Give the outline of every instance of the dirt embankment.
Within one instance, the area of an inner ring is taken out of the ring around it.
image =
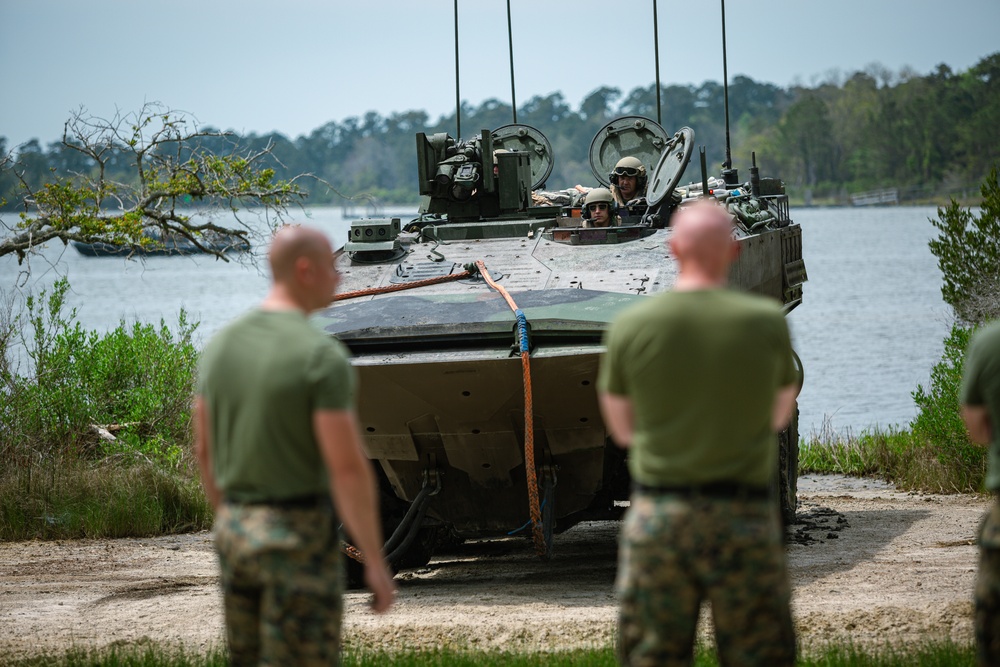
[[[789,550],[794,589],[794,612],[799,635],[805,645],[846,637],[857,643],[908,642],[944,637],[965,643],[973,638],[971,594],[976,566],[975,532],[989,499],[980,497],[905,494],[877,481],[811,475],[800,479],[799,525],[793,526]],[[367,610],[365,593],[349,593],[346,600],[345,641],[373,648],[437,646],[489,647],[524,650],[550,650],[604,644],[613,636],[616,612],[614,587],[617,522],[583,524],[557,537],[555,558],[545,563],[534,557],[527,541],[510,539],[473,542],[434,559],[428,567],[399,574],[399,603],[389,615],[375,616]],[[222,620],[217,567],[209,533],[149,539],[0,543],[0,659],[42,651],[140,641],[182,643],[191,650],[221,643]]]

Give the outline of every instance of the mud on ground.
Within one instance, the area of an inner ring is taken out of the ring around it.
[[[845,637],[862,645],[948,638],[960,642],[972,642],[972,590],[976,565],[975,531],[989,501],[983,496],[906,494],[880,482],[832,476],[800,477],[798,521],[789,531],[789,556],[794,588],[793,610],[800,639],[807,646]],[[536,558],[525,539],[475,541],[433,559],[428,567],[398,574],[399,600],[393,612],[379,617],[368,611],[365,593],[349,593],[346,599],[345,640],[349,645],[380,649],[450,646],[546,651],[607,644],[613,636],[616,612],[614,587],[617,522],[585,523],[557,537],[555,558],[547,563]],[[141,641],[176,643],[197,651],[221,643],[223,633],[217,565],[208,532],[162,538],[0,543],[0,664],[10,657],[83,646],[94,647]]]

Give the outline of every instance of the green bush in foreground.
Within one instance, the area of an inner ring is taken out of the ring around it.
[[[0,320],[0,459],[0,539],[147,536],[208,527],[211,514],[198,483],[190,453],[190,406],[197,356],[192,337],[196,325],[188,324],[182,311],[175,336],[166,325],[124,324],[105,334],[81,329],[74,311],[64,314],[68,281],[58,280],[50,293],[27,298],[24,312]],[[24,346],[27,369],[19,369],[15,346],[18,333]],[[114,431],[115,440],[100,438],[95,426],[104,426]]]
[[[987,448],[971,441],[960,414],[959,394],[966,350],[974,332],[973,328],[954,325],[945,341],[942,359],[932,368],[930,386],[928,390],[919,385],[912,395],[919,411],[911,426],[914,439],[935,452],[939,463],[949,472],[950,482],[956,490],[982,491],[984,485]]]
[[[617,664],[611,647],[597,649],[547,653],[510,653],[497,651],[435,650],[392,652],[344,651],[342,667],[536,667],[540,666],[563,667],[611,667]],[[891,647],[868,649],[847,645],[831,645],[802,657],[798,663],[804,667],[952,667],[976,664],[973,646],[946,641],[899,648]],[[13,667],[224,667],[227,663],[225,652],[218,649],[202,654],[158,648],[154,646],[126,647],[101,650],[74,650],[61,655],[48,655],[12,662]],[[702,649],[697,652],[695,663],[698,667],[713,667],[719,664],[713,651]]]
[[[26,330],[24,344],[30,367],[21,375],[15,366],[13,335],[0,336],[0,387],[4,400],[0,408],[0,432],[15,456],[105,455],[123,452],[136,453],[172,466],[182,458],[189,438],[190,402],[197,356],[192,337],[197,325],[189,324],[183,311],[179,315],[177,339],[162,321],[159,327],[138,323],[128,326],[123,320],[115,330],[103,334],[84,330],[76,320],[76,310],[64,314],[69,283],[64,278],[56,282],[51,292],[26,298],[26,312],[12,317],[5,327],[8,331]],[[110,444],[98,439],[91,425],[115,425],[116,442]]]

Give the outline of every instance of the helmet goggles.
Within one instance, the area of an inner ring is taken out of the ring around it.
[[[623,167],[619,166],[614,169],[613,174],[619,176],[637,177],[639,174],[639,169],[634,167]]]

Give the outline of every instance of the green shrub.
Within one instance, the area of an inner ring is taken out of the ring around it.
[[[130,326],[123,321],[111,333],[85,332],[76,320],[76,310],[63,314],[69,283],[64,278],[56,282],[51,293],[26,299],[29,340],[24,340],[30,367],[26,376],[13,373],[9,340],[2,351],[7,361],[2,378],[4,399],[0,412],[0,435],[15,448],[15,455],[49,457],[59,454],[104,455],[126,452],[137,453],[169,465],[178,465],[189,440],[190,405],[197,355],[191,338],[197,326],[189,323],[183,310],[179,317],[176,338],[162,320],[159,327],[137,323]],[[97,437],[93,425],[113,426],[117,440],[110,443]]]
[[[911,427],[914,438],[934,450],[940,463],[958,477],[958,488],[981,491],[985,477],[986,449],[974,443],[970,439],[960,414],[959,393],[966,349],[975,329],[954,325],[944,344],[942,359],[932,369],[930,386],[927,391],[920,384],[912,395],[919,411]]]
[[[208,527],[212,515],[200,487],[190,448],[190,409],[197,354],[191,338],[196,328],[181,311],[176,335],[161,321],[159,326],[123,323],[108,333],[82,330],[74,311],[64,312],[69,283],[63,278],[49,292],[27,298],[24,311],[15,316],[12,307],[0,313],[0,456],[5,464],[0,470],[0,539],[147,536]],[[16,368],[14,348],[18,331],[25,350],[27,369]],[[98,436],[98,425],[114,433],[113,441]]]

